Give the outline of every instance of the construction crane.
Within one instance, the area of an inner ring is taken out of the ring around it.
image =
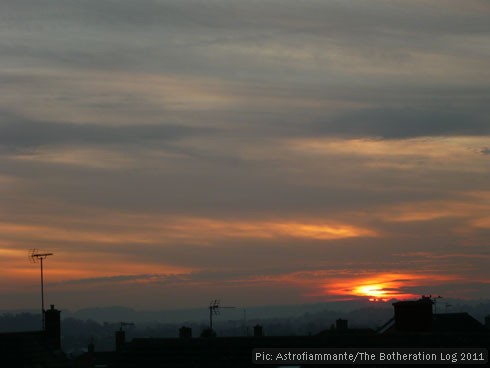
[[[43,260],[47,258],[49,256],[53,255],[53,253],[40,253],[38,249],[30,249],[29,252],[29,260],[33,263],[37,263],[37,261],[40,261],[41,283],[41,310],[42,326],[42,330],[45,330],[45,320],[44,297],[44,290],[43,267]]]
[[[213,329],[213,315],[219,315],[219,310],[222,309],[226,308],[227,309],[233,309],[236,307],[230,306],[220,306],[220,301],[216,299],[213,301],[211,301],[211,302],[208,308],[209,308],[210,328],[211,332]]]

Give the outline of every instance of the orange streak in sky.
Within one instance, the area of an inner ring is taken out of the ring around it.
[[[56,253],[44,261],[44,280],[51,288],[69,281],[81,281],[107,277],[109,282],[111,277],[123,277],[122,282],[124,281],[124,276],[142,275],[141,279],[136,278],[128,278],[127,282],[146,282],[151,279],[151,275],[180,275],[198,271],[194,268],[163,264],[157,260],[148,262],[121,257],[116,255],[110,258],[106,255],[71,252]],[[13,290],[30,286],[37,287],[40,276],[40,263],[30,263],[27,249],[21,250],[5,248],[0,248],[0,256],[2,256],[2,266],[0,272],[0,291]]]
[[[327,240],[358,237],[373,237],[378,236],[377,231],[350,224],[327,220],[326,221],[306,219],[302,221],[266,220],[236,220],[188,217],[153,216],[149,215],[123,215],[115,218],[106,215],[101,223],[97,216],[78,222],[71,222],[66,219],[59,219],[56,226],[49,224],[33,224],[0,222],[0,232],[7,239],[19,243],[51,242],[55,245],[73,243],[117,245],[130,243],[153,244],[173,244],[177,241],[183,240],[203,244],[212,244],[213,241],[226,238],[261,239],[274,239],[288,237],[322,240]]]

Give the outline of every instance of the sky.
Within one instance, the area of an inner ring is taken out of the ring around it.
[[[214,298],[233,306],[310,303],[358,299],[411,299],[430,294],[463,299],[490,299],[490,1],[481,0],[1,0],[0,13],[0,308],[37,308],[40,303],[40,268],[28,260],[28,249],[55,253],[44,261],[46,303],[67,309],[119,305],[142,309],[206,307]]]

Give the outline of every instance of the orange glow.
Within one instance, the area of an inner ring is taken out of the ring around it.
[[[159,281],[159,277],[166,277],[172,275],[185,275],[199,270],[195,268],[178,266],[170,264],[163,264],[156,260],[137,260],[120,256],[113,256],[109,259],[106,254],[95,252],[91,254],[72,252],[68,253],[54,251],[54,255],[45,261],[44,276],[45,282],[52,288],[63,288],[65,284],[89,285],[105,283],[148,283]],[[37,287],[40,275],[40,263],[29,263],[27,249],[19,250],[7,248],[0,248],[0,256],[2,254],[0,291],[4,292],[32,286]],[[103,258],[103,265],[100,264]]]
[[[264,226],[270,228],[272,231],[289,236],[318,239],[333,239],[368,236],[369,237],[376,236],[376,232],[366,229],[344,224],[340,225],[320,224],[290,223],[265,223]]]
[[[219,246],[220,241],[228,239],[255,239],[278,240],[286,238],[321,240],[332,240],[345,238],[378,236],[374,230],[328,219],[323,221],[316,218],[300,218],[294,221],[287,218],[257,219],[232,219],[160,215],[125,213],[117,213],[102,211],[82,211],[82,217],[33,217],[30,221],[16,222],[0,222],[0,232],[8,241],[0,245],[0,252],[4,261],[0,275],[7,275],[16,280],[16,287],[37,284],[39,276],[39,266],[28,263],[27,248],[45,248],[56,254],[47,261],[45,274],[46,282],[61,289],[65,283],[89,286],[97,284],[126,283],[150,283],[158,282],[166,275],[184,275],[201,270],[194,267],[183,267],[177,264],[162,264],[160,259],[149,259],[143,255],[135,254],[133,250],[135,244],[153,247],[158,253],[157,247],[169,247],[182,242],[206,246]],[[5,282],[0,288],[4,291],[11,287]]]
[[[389,299],[387,299],[388,292],[384,289],[384,285],[382,284],[375,284],[371,285],[364,285],[357,287],[353,290],[353,293],[357,295],[363,295],[368,296],[370,301],[374,301],[379,300],[385,301]]]
[[[57,283],[75,280],[76,281],[95,278],[109,278],[115,276],[148,275],[165,275],[186,274],[195,271],[194,269],[182,267],[160,265],[156,265],[148,263],[135,263],[130,261],[122,262],[118,261],[110,262],[106,262],[102,268],[100,264],[71,263],[65,260],[54,259],[55,255],[52,259],[48,259],[45,264],[45,279],[50,282]],[[8,267],[3,269],[1,273],[8,273],[10,277],[15,279],[24,283],[31,283],[39,277],[39,264],[29,264],[27,260],[14,263]]]
[[[364,297],[371,301],[387,301],[391,299],[396,299],[400,300],[407,299],[414,299],[420,297],[420,293],[415,293],[408,291],[414,287],[427,288],[450,280],[454,280],[457,278],[441,275],[401,274],[391,273],[377,275],[372,277],[358,277],[350,279],[334,280],[334,282],[324,285],[324,289],[327,295],[338,296]]]
[[[451,163],[457,162],[464,163],[464,159],[470,158],[477,159],[484,159],[475,154],[474,147],[486,147],[488,140],[486,136],[462,136],[458,137],[442,137],[383,140],[377,139],[346,139],[322,138],[292,139],[288,144],[297,151],[313,154],[355,154],[365,157],[382,157],[385,163],[395,163],[390,158],[403,156],[404,157],[425,157],[434,161],[441,158],[452,158]]]
[[[317,221],[312,221],[306,220],[303,222],[281,221],[262,221],[226,220],[189,217],[166,220],[166,224],[172,231],[173,236],[190,240],[195,237],[195,234],[199,234],[201,241],[222,238],[263,238],[270,239],[284,237],[295,237],[322,240],[337,239],[355,237],[370,237],[377,236],[377,233],[373,230],[363,228],[348,224],[330,223],[321,223]]]
[[[379,215],[383,220],[393,222],[405,222],[428,221],[443,218],[483,218],[488,212],[490,204],[487,197],[483,194],[479,197],[469,193],[459,198],[442,200],[433,200],[408,203],[390,207],[383,208]]]
[[[344,300],[364,299],[373,302],[386,302],[392,299],[402,300],[417,299],[423,294],[429,294],[433,288],[448,282],[455,283],[465,280],[455,276],[432,274],[386,273],[380,274],[360,273],[354,274],[350,269],[341,270],[314,270],[272,275],[263,275],[232,281],[243,286],[259,285],[269,288],[279,288],[283,287],[300,290],[305,302],[309,300],[334,300],[339,301]]]
[[[307,219],[301,221],[273,220],[266,221],[256,220],[252,221],[219,219],[192,217],[173,217],[165,216],[110,214],[96,214],[82,221],[72,222],[68,219],[59,219],[57,225],[0,222],[0,233],[25,242],[35,239],[39,241],[49,241],[55,243],[72,243],[76,238],[77,242],[113,245],[130,243],[153,244],[173,244],[180,240],[202,244],[209,244],[213,241],[226,238],[251,238],[274,239],[288,237],[322,240],[326,240],[359,237],[373,237],[378,236],[376,231],[351,224],[341,223],[334,221],[322,221]],[[102,222],[106,227],[101,227]],[[103,221],[98,220],[103,217]]]

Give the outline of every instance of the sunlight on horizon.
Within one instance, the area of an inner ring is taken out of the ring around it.
[[[332,284],[324,285],[324,289],[327,295],[335,296],[354,297],[363,297],[370,301],[374,302],[381,301],[385,302],[394,299],[401,300],[414,299],[418,299],[428,287],[433,288],[442,283],[446,283],[457,278],[451,276],[439,275],[403,274],[389,273],[366,277],[358,277],[348,280],[337,280]],[[422,290],[416,293],[415,290]]]

